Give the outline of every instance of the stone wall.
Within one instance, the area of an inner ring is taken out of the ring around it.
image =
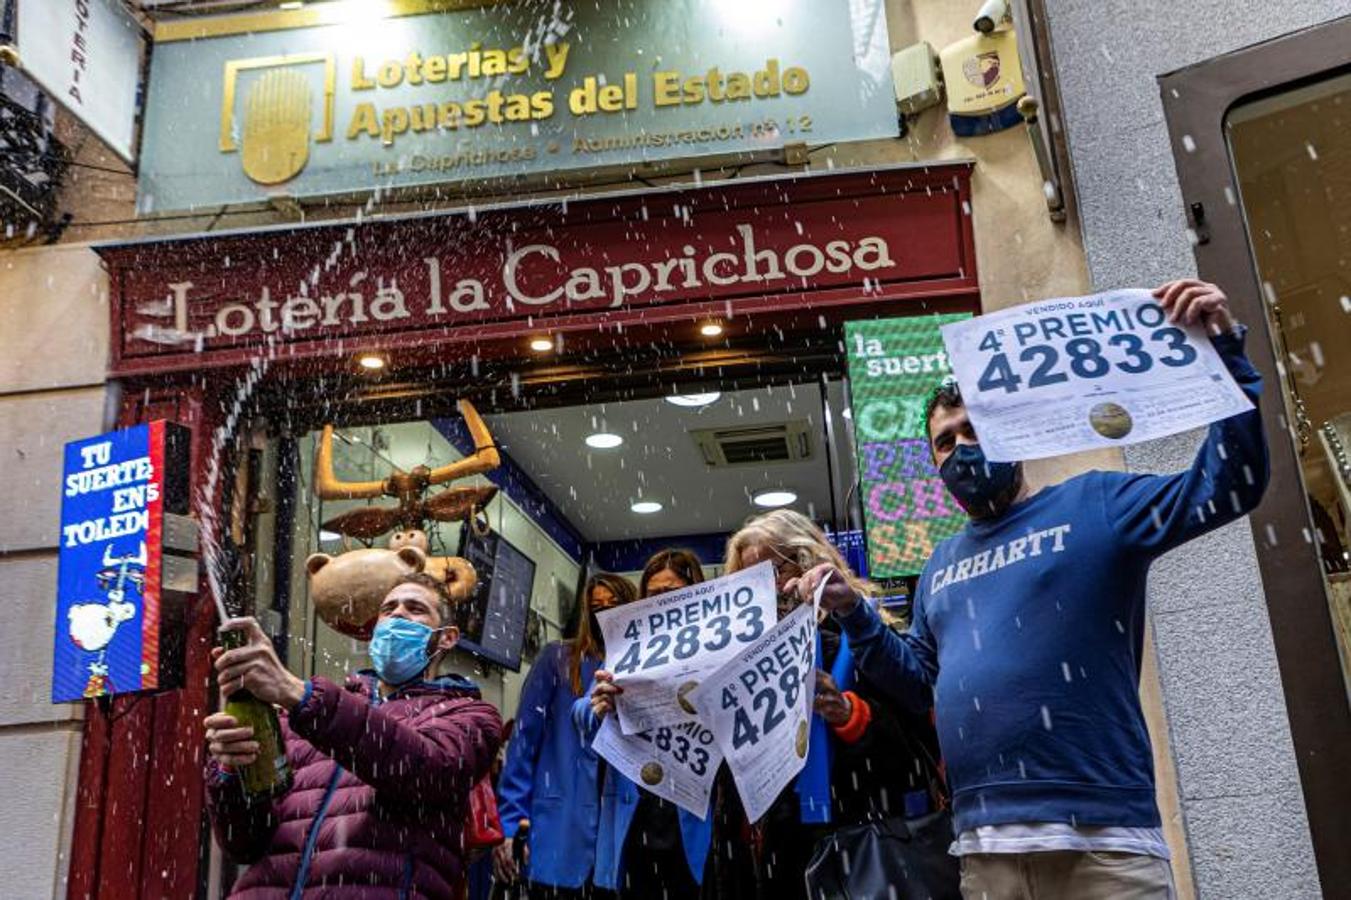
[[[0,580],[8,608],[0,634],[0,804],[0,832],[6,835],[8,858],[25,862],[7,867],[4,896],[64,897],[77,778],[83,707],[50,703],[62,450],[63,442],[97,433],[103,428],[108,335],[107,283],[96,255],[86,247],[72,245],[0,254],[0,464],[8,513],[0,518]]]

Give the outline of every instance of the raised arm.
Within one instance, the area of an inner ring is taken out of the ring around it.
[[[864,598],[858,596],[835,567],[827,563],[815,567],[785,586],[787,592],[797,592],[803,602],[812,602],[818,588],[824,583],[820,598],[821,607],[834,615],[847,636],[854,653],[858,670],[881,691],[906,708],[918,713],[926,713],[932,705],[932,686],[937,676],[938,660],[936,644],[928,628],[923,609],[925,576],[921,575],[917,592],[911,629],[905,635],[899,635],[887,626]]]
[[[1257,506],[1270,478],[1268,447],[1257,408],[1210,425],[1207,435],[1189,469],[1169,476],[1112,474],[1102,479],[1105,512],[1124,545],[1156,556],[1244,515]],[[1245,329],[1237,325],[1230,331],[1212,338],[1212,343],[1243,392],[1256,404],[1261,391],[1262,378],[1243,353]]]
[[[385,707],[373,705],[365,696],[344,690],[326,678],[315,676],[309,697],[290,713],[289,724],[294,731],[375,789],[379,797],[425,808],[464,803],[473,784],[487,773],[501,740],[501,720],[495,708],[480,699],[449,699],[442,701],[436,715],[416,723],[400,720]]]
[[[869,603],[860,598],[846,614],[836,613],[836,617],[849,639],[856,661],[856,666],[874,688],[909,711],[925,715],[933,705],[932,688],[938,673],[937,649],[928,627],[920,599],[917,595],[911,629],[900,635],[887,626]]]

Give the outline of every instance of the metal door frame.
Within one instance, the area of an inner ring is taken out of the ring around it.
[[[1351,854],[1345,852],[1351,826],[1351,719],[1316,543],[1298,538],[1314,531],[1300,473],[1298,453],[1279,387],[1269,381],[1261,411],[1271,446],[1272,479],[1264,500],[1252,516],[1254,536],[1318,870],[1323,886],[1351,885]],[[1270,376],[1279,371],[1258,276],[1238,198],[1239,192],[1224,129],[1226,115],[1240,103],[1289,90],[1348,70],[1351,16],[1247,48],[1160,77],[1159,83],[1185,208],[1196,239],[1194,250],[1199,276],[1223,286],[1240,318],[1254,329],[1247,350],[1258,368]]]

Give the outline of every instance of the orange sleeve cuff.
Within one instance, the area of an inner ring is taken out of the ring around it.
[[[852,744],[860,739],[866,731],[871,721],[871,710],[868,704],[853,691],[847,691],[843,694],[851,701],[851,713],[849,719],[841,725],[832,727],[836,735],[843,742]]]

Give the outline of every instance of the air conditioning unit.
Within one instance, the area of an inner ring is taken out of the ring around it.
[[[707,465],[712,468],[810,460],[813,453],[812,433],[806,420],[797,420],[778,424],[694,430],[690,431]]]

